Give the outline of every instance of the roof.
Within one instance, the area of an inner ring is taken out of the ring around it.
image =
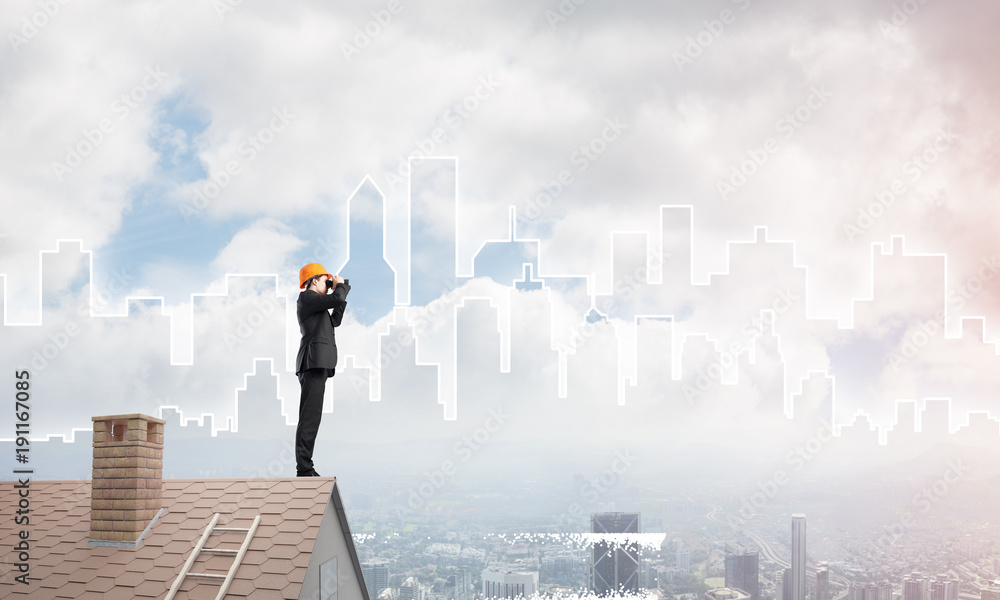
[[[0,583],[0,597],[25,595],[37,600],[60,598],[129,599],[164,598],[215,513],[221,513],[217,527],[247,527],[258,514],[261,520],[225,598],[298,598],[322,527],[324,539],[338,536],[346,539],[333,541],[343,555],[338,571],[345,584],[358,577],[362,600],[369,600],[334,477],[306,478],[212,479],[163,479],[163,509],[136,548],[90,546],[91,481],[30,481],[30,523],[18,526],[12,518],[0,520],[0,539],[11,540],[0,554],[6,568]],[[215,598],[221,588],[216,581],[186,577],[175,598]],[[17,556],[13,548],[22,529],[29,530],[29,586],[15,581]],[[232,555],[200,554],[191,571],[225,573],[233,562]],[[231,532],[214,535],[208,547],[238,549],[246,534]],[[18,493],[11,484],[0,487],[0,506],[17,507]],[[340,598],[356,596],[344,589]]]

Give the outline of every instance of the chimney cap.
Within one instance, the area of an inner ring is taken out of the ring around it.
[[[92,417],[92,421],[96,421],[119,420],[137,418],[160,424],[166,424],[165,420],[139,413],[130,413],[132,414],[109,415]]]

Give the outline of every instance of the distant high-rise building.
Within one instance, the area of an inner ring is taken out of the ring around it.
[[[830,589],[828,562],[819,562],[816,569],[816,591],[814,600],[831,600],[829,595]]]
[[[798,513],[792,515],[791,564],[791,600],[805,600],[807,589],[806,584],[806,518],[804,514]]]
[[[637,540],[631,543],[617,544],[606,540],[594,543],[591,570],[591,591],[600,596],[630,592],[639,593],[640,565],[639,545]],[[596,513],[591,515],[593,533],[600,534],[631,533],[638,534],[640,530],[640,513]]]
[[[649,590],[659,589],[659,574],[657,566],[646,560],[643,569],[642,567],[643,579],[643,588]]]
[[[901,600],[927,600],[927,578],[918,572],[913,572],[903,578],[902,587],[902,593]]]
[[[683,549],[676,552],[676,569],[682,570],[686,573],[690,571],[690,550]]]
[[[419,583],[415,577],[407,577],[402,583],[399,589],[398,600],[422,600],[421,587]]]
[[[780,585],[777,592],[780,592],[780,600],[791,600],[792,592],[792,584],[791,568],[785,568],[782,573]]]
[[[892,584],[888,580],[877,583],[869,581],[864,583],[858,582],[851,582],[848,595],[848,600],[893,600]]]
[[[992,585],[988,585],[981,588],[981,600],[1000,600],[1000,586]]]
[[[872,586],[874,587],[874,596],[870,595],[866,600],[893,600],[893,591],[891,582],[884,580]]]
[[[940,574],[929,580],[927,590],[928,600],[958,600],[959,590],[959,580],[955,577],[944,574]]]
[[[759,591],[759,563],[758,550],[754,548],[749,548],[741,542],[726,545],[725,566],[725,587],[730,588],[736,588],[744,591],[750,596],[751,600],[760,600]]]
[[[968,558],[974,560],[978,559],[980,555],[980,545],[977,539],[971,534],[965,534],[959,542],[959,551]]]
[[[370,598],[377,598],[380,592],[388,587],[388,570],[387,566],[389,561],[385,560],[374,560],[368,562],[362,563],[362,572]]]
[[[375,559],[368,562],[362,563],[362,571],[370,597],[375,598],[384,590],[388,588],[389,575],[388,572],[388,565],[390,561],[382,559]]]
[[[467,567],[461,567],[453,574],[446,579],[445,588],[445,593],[447,600],[470,600],[470,591],[473,585],[471,573]]]
[[[538,591],[538,571],[526,571],[518,572],[487,568],[482,573],[482,591],[484,599],[529,597]]]

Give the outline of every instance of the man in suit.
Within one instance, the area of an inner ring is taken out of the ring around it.
[[[347,303],[345,298],[350,290],[349,282],[341,277],[330,275],[319,263],[310,263],[300,269],[299,276],[301,292],[297,300],[297,317],[302,337],[296,360],[296,372],[301,388],[298,423],[296,431],[296,462],[297,476],[320,476],[314,469],[312,458],[315,441],[321,420],[326,379],[334,376],[337,360],[337,351],[334,328],[340,326]]]

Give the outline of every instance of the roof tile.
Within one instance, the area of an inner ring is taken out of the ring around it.
[[[254,583],[257,589],[272,590],[280,590],[287,586],[288,582],[286,575],[275,573],[265,573],[255,579]]]
[[[301,541],[303,536],[292,533],[278,533],[271,538],[271,540],[274,544],[291,545],[297,545]]]
[[[86,584],[86,590],[94,592],[106,592],[115,587],[115,581],[113,577],[100,576]]]
[[[248,484],[244,482],[236,482],[229,485],[226,489],[227,494],[243,494],[250,490],[250,488]]]
[[[81,562],[73,564],[74,570],[66,579],[71,582],[86,584],[88,583],[97,577],[99,573],[97,568],[91,568],[83,567]]]
[[[133,600],[134,596],[133,590],[131,588],[118,586],[118,587],[113,588],[104,594],[104,600]]]
[[[229,588],[228,594],[236,596],[245,596],[251,593],[255,588],[252,580],[240,579],[234,579]]]
[[[145,582],[135,587],[133,592],[136,597],[152,597],[157,598],[163,595],[166,589],[169,589],[169,586],[165,587],[163,582],[155,581],[145,581]]]
[[[290,572],[294,570],[290,559],[276,558],[272,558],[261,565],[260,566],[261,572],[267,574],[280,574],[287,577]]]
[[[69,582],[58,590],[54,597],[57,598],[67,598],[78,599],[85,591],[85,585],[81,583]]]
[[[296,555],[300,552],[298,548],[294,546],[284,545],[274,545],[264,553],[267,558],[276,558],[289,559]]]
[[[297,599],[301,590],[302,585],[301,582],[290,582],[286,587],[281,590],[282,598],[287,599]]]
[[[135,587],[146,581],[146,579],[143,573],[135,572],[127,572],[117,578],[116,582],[119,586],[130,587]]]

